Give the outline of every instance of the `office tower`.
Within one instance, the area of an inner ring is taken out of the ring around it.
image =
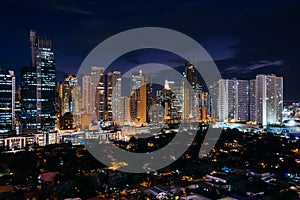
[[[140,103],[140,88],[142,84],[142,79],[143,73],[142,75],[142,70],[137,71],[139,72],[134,72],[130,74],[130,90],[131,94],[130,101],[130,116],[132,121],[136,121],[136,119],[139,119],[140,111],[139,113]]]
[[[140,87],[140,92],[139,113],[139,120],[142,125],[147,125],[145,124],[149,123],[149,110],[151,106],[152,93],[152,89],[151,84],[149,79],[148,78],[150,77],[143,76],[142,79],[142,84]]]
[[[77,85],[78,87],[78,83],[76,75],[72,74],[74,75],[68,75],[65,79],[63,84],[60,84],[60,88],[61,108],[59,128],[61,130],[74,130],[75,128],[75,121],[74,117],[75,107],[75,100],[76,96],[74,94],[74,90]]]
[[[283,109],[283,77],[277,77],[274,75],[263,75],[261,74],[256,76],[256,86],[255,90],[256,98],[256,119],[258,124],[266,125],[272,123],[276,123],[281,121],[281,117]]]
[[[17,91],[16,89],[15,96],[15,125],[16,133],[17,135],[21,133],[20,127],[21,117],[21,98],[20,87]]]
[[[165,80],[165,84],[164,86],[162,100],[164,108],[164,113],[163,111],[164,117],[164,123],[167,124],[176,124],[180,123],[181,119],[182,109],[182,93],[181,86],[176,84],[172,81]]]
[[[188,63],[185,63],[185,70],[184,74],[183,74],[187,81],[183,82],[182,81],[183,108],[182,119],[185,123],[186,122],[196,121],[198,117],[199,113],[198,101],[199,93],[202,89],[201,85],[198,83],[197,76],[197,72],[196,68],[194,64],[190,62],[186,62]]]
[[[8,70],[0,69],[0,134],[7,134],[13,130],[14,129],[15,117],[15,80],[14,71]]]
[[[200,85],[198,84],[197,75],[197,71],[195,67],[191,62],[187,62],[186,64],[185,62],[185,72],[186,78],[190,84],[192,88],[192,89],[196,89],[197,85]]]
[[[142,83],[142,76],[143,78],[142,70],[137,71],[139,72],[134,72],[130,74],[130,91],[133,91],[139,89]]]
[[[211,107],[212,105],[211,112],[211,116],[214,121],[249,121],[249,81],[245,80],[229,79],[220,79],[218,82],[211,86],[211,94],[212,100]]]
[[[55,128],[56,113],[55,112],[55,69],[54,54],[53,54],[51,41],[49,38],[37,36],[35,31],[30,30],[31,61],[31,67],[22,69],[21,91],[22,113],[22,124],[25,129],[30,129],[34,132],[39,130],[44,131],[54,130]]]
[[[150,123],[155,125],[159,125],[163,123],[164,119],[164,110],[162,106],[162,100],[163,100],[161,95],[154,98],[152,98],[152,105],[149,111],[149,113]]]
[[[165,80],[165,85],[163,91],[163,96],[162,100],[164,108],[164,113],[163,111],[164,117],[164,123],[169,124],[176,124],[180,123],[181,119],[182,109],[182,92],[181,87],[180,85],[176,85],[174,81],[171,81]]]
[[[190,122],[195,122],[197,119],[199,109],[198,106],[197,94],[195,90],[196,89],[193,89],[187,80],[183,79],[181,82],[182,98],[182,118],[183,122],[187,123]]]
[[[36,69],[32,67],[23,67],[21,70],[21,122],[23,130],[23,133],[29,132],[33,133],[37,131],[37,119],[36,121],[37,113],[36,92],[37,92],[36,81],[37,77],[36,73]]]
[[[121,91],[121,72],[117,71],[112,71],[114,72],[108,72],[107,77],[107,105],[108,119],[112,119],[118,122],[119,120],[120,122],[120,111]]]
[[[72,94],[73,90],[78,84],[77,78],[76,75],[72,74],[74,75],[69,75],[66,77],[62,86],[62,113],[61,113],[62,115],[68,112],[74,112],[74,97]]]
[[[209,115],[208,111],[209,105],[209,96],[207,92],[200,92],[199,95],[198,99],[199,111],[199,120],[203,122],[208,120],[208,115]]]
[[[143,75],[141,70],[137,73],[135,73],[131,74],[131,88],[130,107],[130,111],[131,119],[135,122],[136,126],[139,126],[148,124],[150,120],[149,115],[149,111],[151,107],[152,103],[152,86],[151,82],[150,77]]]

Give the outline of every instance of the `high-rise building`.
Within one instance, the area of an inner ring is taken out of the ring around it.
[[[262,125],[277,123],[281,121],[283,108],[283,77],[278,77],[274,75],[265,75],[261,74],[256,76],[256,80],[221,79],[210,87],[211,95],[211,118],[215,121],[252,121]]]
[[[199,95],[198,99],[199,111],[199,120],[203,122],[203,121],[207,121],[209,118],[208,119],[209,113],[208,114],[209,102],[209,96],[207,92],[200,92]]]
[[[107,106],[106,95],[107,94],[105,88],[105,80],[104,71],[102,70],[100,74],[99,82],[97,87],[96,98],[96,107],[97,119],[99,120],[103,120],[107,119],[107,114],[106,110]]]
[[[151,82],[150,77],[143,75],[141,70],[140,69],[138,73],[132,73],[131,76],[131,87],[130,108],[130,114],[132,121],[134,121],[137,126],[144,125],[148,124],[150,122],[149,113],[152,103],[152,86]]]
[[[14,71],[8,70],[0,69],[0,134],[6,134],[13,130],[14,129],[15,115],[15,80]]]
[[[193,89],[196,89],[197,85],[200,85],[198,84],[197,75],[197,71],[195,66],[191,62],[187,62],[186,64],[185,62],[185,72],[186,78],[190,84]]]
[[[249,81],[249,119],[250,121],[255,122],[256,120],[256,80],[254,79]]]
[[[90,75],[83,75],[82,80],[82,93],[83,107],[84,113],[89,114],[91,111],[91,100],[90,87],[91,79]]]
[[[166,124],[176,124],[180,123],[181,119],[182,111],[182,89],[180,85],[176,85],[174,81],[171,81],[165,80],[165,83],[164,88],[162,92],[163,93],[162,97],[162,101],[164,109],[163,116],[164,118],[163,122]]]
[[[81,127],[81,115],[83,112],[82,100],[81,87],[78,85],[77,85],[73,88],[72,93],[74,109],[73,114],[75,122],[76,127],[77,129]]]
[[[129,125],[131,121],[130,114],[130,98],[126,96],[122,96],[121,98],[120,107],[121,110],[120,115],[120,119],[119,124],[122,125]]]
[[[199,109],[198,104],[197,93],[195,89],[191,88],[191,86],[187,80],[183,79],[181,82],[182,98],[182,118],[183,122],[187,123],[190,122],[195,122],[197,119]]]
[[[75,119],[75,109],[77,110],[79,109],[77,104],[76,99],[78,100],[78,95],[81,96],[78,93],[74,94],[75,89],[78,85],[77,77],[73,74],[74,75],[68,75],[65,79],[63,84],[60,84],[60,95],[61,109],[59,127],[60,130],[75,130],[76,126],[75,125],[77,121]],[[82,113],[77,113],[76,117],[77,116],[81,114]]]
[[[114,72],[108,72],[107,77],[107,105],[108,119],[112,119],[118,122],[120,121],[120,115],[121,109],[120,111],[121,92],[121,72],[117,71],[112,71]]]
[[[54,130],[55,128],[56,115],[55,110],[55,70],[54,53],[53,55],[51,40],[45,37],[37,36],[35,31],[30,30],[31,61],[31,68],[25,68],[22,72],[21,88],[22,116],[22,124],[25,129],[29,129],[45,131]]]
[[[99,111],[100,104],[99,106],[100,101],[99,98],[101,97],[98,95],[102,94],[98,91],[101,90],[104,85],[104,70],[106,70],[102,67],[94,66],[91,67],[90,84],[90,110],[91,108],[90,112],[92,115],[92,120],[99,120],[99,116],[100,110]]]
[[[203,120],[207,118],[207,107],[203,105],[201,107],[200,103],[204,103],[206,99],[202,99],[200,98],[205,98],[205,95],[201,93],[203,93],[202,86],[198,81],[197,74],[197,70],[194,63],[189,62],[185,63],[185,69],[184,76],[187,80],[187,82],[183,83],[182,82],[185,100],[184,101],[184,105],[183,120],[186,121],[190,121]],[[202,115],[205,114],[206,116]]]
[[[77,78],[76,75],[72,74],[74,75],[69,75],[65,78],[62,89],[62,115],[68,112],[74,112],[74,106],[75,102],[74,101],[74,97],[72,94],[73,90],[78,84]]]
[[[152,99],[152,105],[150,110],[149,111],[150,123],[154,125],[159,125],[163,123],[164,121],[164,109],[162,105],[161,106],[162,100],[162,96],[158,96],[158,97]]]
[[[212,99],[211,108],[211,118],[215,121],[249,121],[249,81],[245,80],[229,79],[221,79],[211,87],[211,95]]]
[[[36,85],[36,81],[37,77],[36,73],[36,69],[32,67],[23,67],[21,70],[21,122],[23,130],[23,132],[36,132],[37,130],[37,119],[36,121],[37,113],[36,92],[37,92]]]
[[[134,72],[130,74],[130,91],[133,91],[139,89],[142,83],[142,79],[143,73],[142,75],[142,70],[137,71],[139,72]]]
[[[236,105],[236,115],[237,113],[235,120],[240,121],[249,121],[249,81],[247,80],[236,80],[235,85],[236,83],[236,101],[235,99]]]
[[[82,96],[83,112],[91,116],[91,120],[103,120],[106,118],[105,115],[105,105],[106,101],[105,96],[106,98],[105,87],[104,67],[92,66],[91,69],[91,74],[86,74],[82,76],[82,88],[81,86]]]
[[[256,85],[255,89],[256,103],[256,120],[258,124],[267,125],[267,124],[280,122],[281,120],[283,108],[283,77],[278,77],[272,74],[273,75],[266,75],[260,74],[256,76]]]

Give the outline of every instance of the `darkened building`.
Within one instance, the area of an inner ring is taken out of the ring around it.
[[[190,84],[193,89],[195,90],[196,88],[200,87],[198,83],[197,76],[197,72],[196,68],[192,63],[188,62],[186,63],[185,64],[185,72],[186,78]]]

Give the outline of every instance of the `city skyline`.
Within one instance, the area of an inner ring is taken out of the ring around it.
[[[197,0],[133,1],[62,0],[44,1],[30,0],[26,1],[2,0],[0,4],[0,16],[2,20],[0,35],[0,142],[0,199],[88,199],[119,200],[140,199],[158,199],[253,200],[284,199],[295,200],[300,198],[300,94],[298,90],[299,68],[300,2],[295,0],[263,1],[201,1]]]
[[[299,30],[296,20],[300,13],[296,12],[299,2],[290,1],[266,3],[253,3],[245,5],[238,3],[223,3],[217,6],[211,3],[205,3],[201,4],[195,1],[187,2],[181,2],[173,1],[161,3],[154,2],[147,4],[143,4],[136,2],[130,2],[127,8],[121,9],[124,3],[118,2],[121,7],[108,5],[104,3],[100,5],[94,1],[83,2],[75,1],[71,3],[61,2],[42,3],[34,1],[16,3],[12,1],[5,1],[1,7],[3,9],[2,15],[8,15],[13,16],[2,25],[12,31],[2,31],[0,37],[4,46],[9,42],[8,48],[3,49],[1,53],[2,68],[15,70],[16,80],[20,79],[20,68],[30,65],[27,34],[30,28],[37,29],[40,35],[50,37],[53,42],[53,48],[56,53],[57,77],[61,81],[65,76],[65,74],[76,73],[85,56],[100,42],[114,34],[132,28],[147,26],[160,26],[180,31],[192,37],[202,44],[215,61],[224,78],[252,79],[257,73],[268,74],[275,74],[279,76],[284,76],[285,80],[284,88],[286,100],[298,101],[300,97],[298,93],[293,92],[293,87],[296,83],[299,72],[297,66],[298,61],[297,52]],[[160,62],[175,67],[181,66],[182,60],[167,53],[152,51],[138,51],[123,56],[113,63],[113,67],[120,68],[127,70],[135,66],[153,61]],[[42,10],[48,14],[43,15],[48,23],[43,23],[42,18],[35,18]],[[24,19],[17,16],[12,13],[24,13]],[[165,14],[164,6],[171,5],[170,9]],[[185,10],[189,10],[188,15],[184,14]],[[176,22],[187,22],[179,25]],[[136,19],[132,16],[141,16]],[[233,12],[238,9],[241,12]],[[200,12],[206,10],[210,12]],[[15,54],[19,55],[16,59]],[[110,18],[112,13],[114,17]]]

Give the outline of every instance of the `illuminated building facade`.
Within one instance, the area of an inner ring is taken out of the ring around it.
[[[14,71],[8,70],[0,69],[0,134],[6,134],[14,129],[15,121],[15,80]]]
[[[256,86],[255,90],[256,102],[256,119],[258,124],[266,125],[269,124],[277,123],[281,121],[283,108],[283,77],[278,77],[272,74],[273,75],[265,75],[261,74],[256,76]]]
[[[105,110],[106,104],[105,82],[104,69],[103,67],[93,66],[91,68],[91,72],[92,73],[83,75],[82,78],[81,92],[82,96],[82,102],[81,102],[83,107],[82,111],[86,114],[90,114],[92,118],[92,120],[103,120],[107,117],[106,116]]]
[[[150,122],[149,113],[152,103],[152,86],[150,78],[147,76],[143,75],[141,70],[138,71],[140,72],[131,74],[131,82],[130,86],[131,90],[130,105],[130,114],[132,121],[134,121],[136,126],[140,126],[142,125],[144,126]]]
[[[82,80],[82,95],[83,105],[83,109],[84,113],[88,114],[89,113],[91,112],[91,102],[90,87],[91,79],[90,75],[83,75]]]
[[[126,96],[122,96],[121,99],[120,104],[120,108],[121,112],[120,113],[120,119],[119,124],[123,126],[124,125],[129,125],[131,121],[130,114],[130,98]]]
[[[199,84],[198,85],[197,75],[197,71],[195,66],[191,62],[187,62],[186,64],[185,62],[185,72],[186,78],[190,84],[192,88],[192,89],[196,89],[196,88]]]
[[[103,110],[100,110],[100,106],[102,109],[103,107],[104,102],[99,100],[105,97],[100,96],[104,93],[99,92],[104,88],[102,88],[104,85],[104,70],[106,70],[102,67],[94,66],[91,67],[90,81],[89,88],[90,92],[89,93],[90,97],[89,98],[90,110],[88,113],[92,114],[92,120],[99,120],[99,114],[103,115]],[[100,104],[101,102],[101,106]]]
[[[256,79],[252,80],[223,79],[221,79],[210,87],[211,95],[211,118],[215,121],[252,121],[262,125],[266,125],[281,122],[283,107],[283,78],[272,75],[265,75],[261,74],[256,76]]]
[[[112,71],[114,72],[108,72],[107,77],[107,107],[108,119],[113,119],[118,122],[120,121],[121,113],[121,109],[120,105],[121,99],[121,72],[117,71]]]
[[[257,80],[253,79],[249,81],[249,119],[250,121],[255,122],[256,120],[256,91],[255,93],[256,89],[256,81]]]
[[[21,90],[22,114],[22,118],[23,128],[28,129],[45,131],[54,130],[55,128],[56,115],[55,108],[55,69],[54,54],[53,54],[51,41],[49,38],[37,36],[35,31],[31,30],[30,33],[31,59],[31,67],[26,68],[22,71]]]
[[[61,110],[59,122],[59,129],[62,130],[75,130],[77,121],[80,115],[79,110],[79,106],[78,102],[81,95],[78,94],[78,83],[76,75],[72,74],[74,75],[69,75],[65,78],[64,83],[59,85],[59,93],[61,105]],[[77,119],[75,121],[75,115]],[[76,110],[78,112],[75,114]]]
[[[212,106],[211,111],[211,116],[214,121],[249,121],[249,80],[225,79],[221,79],[211,87]]]

